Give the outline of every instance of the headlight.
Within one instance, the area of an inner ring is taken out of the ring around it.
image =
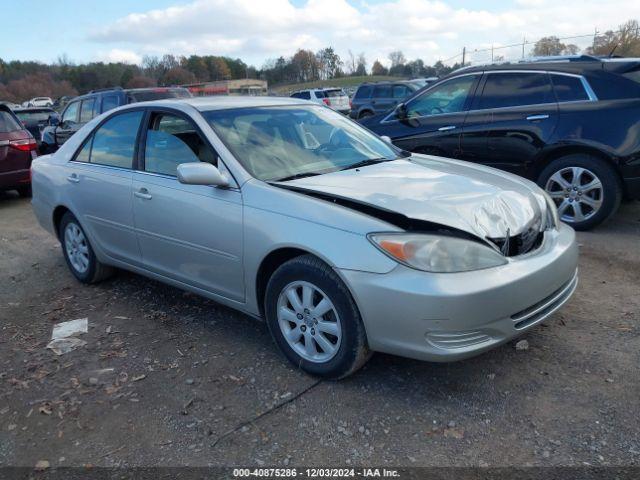
[[[557,229],[560,222],[557,207],[555,203],[551,198],[546,191],[542,190],[542,194],[543,193],[546,200],[547,208],[546,216],[547,222],[544,229],[554,228],[552,229]]]
[[[489,247],[473,241],[439,235],[427,234],[377,233],[368,235],[371,242],[384,253],[399,262],[415,269],[437,273],[459,272],[484,269],[506,264],[507,260],[498,252]]]

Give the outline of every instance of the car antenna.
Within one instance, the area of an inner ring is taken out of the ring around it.
[[[619,45],[619,43],[617,43],[612,49],[609,53],[608,56],[610,59],[613,55],[613,54],[618,47]]]

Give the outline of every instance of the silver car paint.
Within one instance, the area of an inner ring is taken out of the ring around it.
[[[40,223],[53,233],[53,210],[58,206],[66,206],[79,218],[100,261],[154,278],[205,296],[258,317],[261,311],[256,292],[256,280],[260,265],[269,254],[281,248],[298,248],[317,255],[333,267],[349,287],[362,313],[370,346],[375,350],[428,359],[458,359],[522,333],[506,322],[503,312],[523,310],[547,297],[555,285],[571,281],[577,266],[577,250],[572,229],[565,227],[545,234],[544,247],[498,268],[457,274],[431,274],[406,268],[387,257],[371,244],[365,235],[378,231],[401,231],[384,221],[335,204],[290,191],[253,179],[232,155],[196,110],[244,105],[306,104],[292,99],[215,99],[152,102],[119,108],[89,122],[54,155],[41,157],[33,163],[33,208]],[[544,212],[546,205],[533,184],[512,175],[492,169],[434,157],[416,156],[413,163],[401,160],[362,169],[295,182],[308,188],[331,190],[407,214],[474,232],[504,232],[499,228],[512,227],[511,235],[526,227],[535,211]],[[230,189],[181,185],[172,177],[86,165],[91,174],[69,160],[87,134],[104,118],[121,110],[151,106],[172,108],[188,114],[203,131],[220,156],[221,170],[229,172],[232,184]],[[87,194],[78,195],[80,182],[69,182],[71,174],[119,177],[112,190],[132,181],[129,195],[134,221],[129,231],[126,212],[112,213],[112,203],[86,212]],[[479,325],[483,322],[501,322],[500,335],[487,344],[451,350],[436,347],[424,338],[424,331],[457,331]],[[484,219],[478,209],[478,198],[492,215],[491,201],[509,206],[509,213],[494,226],[490,215]],[[114,238],[118,232],[133,232],[147,255],[131,246],[131,241]],[[153,199],[136,198],[133,192],[146,187]],[[444,315],[448,304],[452,314]]]

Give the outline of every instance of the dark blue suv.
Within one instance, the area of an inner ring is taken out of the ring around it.
[[[147,101],[174,98],[185,98],[193,96],[186,88],[178,87],[163,87],[124,89],[118,87],[91,91],[87,94],[75,98],[69,101],[61,115],[61,119],[50,117],[49,124],[42,132],[42,140],[40,148],[41,154],[53,153],[70,137],[85,124],[95,117],[107,111],[126,104]]]

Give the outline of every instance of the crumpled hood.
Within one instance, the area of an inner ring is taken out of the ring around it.
[[[533,228],[537,230],[545,223],[546,199],[536,185],[529,181],[508,173],[471,163],[430,156],[414,154],[411,158],[385,162],[365,167],[289,181],[285,185],[350,199],[402,214],[409,218],[437,223],[462,230],[482,238],[499,238],[517,235]]]

